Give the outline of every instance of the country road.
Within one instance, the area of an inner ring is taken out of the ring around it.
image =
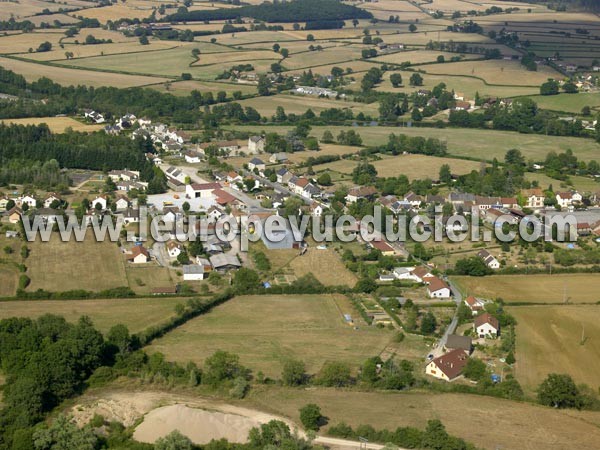
[[[354,441],[350,440],[321,436],[317,436],[313,442],[319,444],[332,448],[342,450],[351,450],[363,448],[369,450],[381,450],[385,446],[380,444],[365,442],[367,443],[362,443],[358,441]],[[405,449],[399,448],[399,450],[403,450]]]

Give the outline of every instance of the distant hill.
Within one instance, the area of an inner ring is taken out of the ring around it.
[[[351,19],[369,19],[373,17],[371,13],[357,7],[343,4],[337,0],[297,0],[277,3],[265,3],[258,5],[251,5],[238,8],[225,8],[214,10],[207,10],[180,12],[167,16],[165,21],[184,21],[229,20],[245,17],[249,17],[266,22],[332,22]]]

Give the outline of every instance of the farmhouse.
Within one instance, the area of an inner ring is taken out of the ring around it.
[[[127,256],[127,260],[130,262],[135,264],[146,263],[150,260],[149,252],[141,245],[137,245],[132,248],[131,252]]]
[[[481,338],[491,337],[496,338],[499,334],[499,323],[497,319],[493,316],[488,313],[485,313],[478,316],[474,319],[474,323],[473,327],[476,332],[477,336]]]
[[[433,277],[433,275],[430,270],[426,267],[422,266],[420,266],[411,271],[411,274],[417,282],[422,283],[426,281],[428,279]]]
[[[213,183],[193,183],[186,186],[186,195],[191,198],[210,198],[214,190],[221,189],[221,185],[215,182]]]
[[[451,351],[457,349],[463,350],[467,355],[470,355],[472,348],[472,341],[470,337],[452,334],[447,337],[444,347],[446,352]]]
[[[254,169],[256,169],[260,172],[264,171],[266,167],[265,163],[260,159],[256,157],[251,159],[248,163],[248,169],[252,171],[254,171]]]
[[[477,254],[479,258],[481,258],[488,268],[495,270],[500,268],[500,264],[498,260],[490,254],[487,250],[483,249],[482,249]]]
[[[539,188],[535,188],[533,189],[523,190],[521,193],[523,197],[524,197],[526,201],[525,206],[528,208],[536,209],[544,207],[544,203],[545,197],[543,191]]]
[[[468,360],[468,357],[462,349],[455,349],[439,357],[432,360],[426,367],[426,374],[445,381],[451,381],[458,377],[461,373]]]
[[[355,203],[361,199],[372,199],[377,193],[376,188],[371,186],[362,186],[358,187],[354,187],[349,190],[345,198],[347,202],[351,203]]]
[[[580,203],[582,200],[582,196],[576,191],[572,192],[560,192],[556,194],[556,200],[558,205],[562,208],[566,208],[576,203]]]
[[[130,207],[131,202],[129,198],[127,196],[121,195],[122,196],[118,196],[116,202],[115,200],[116,210],[125,210]]]
[[[183,265],[183,277],[184,281],[196,281],[203,280],[205,276],[204,266],[200,265]]]
[[[251,136],[248,140],[248,153],[251,154],[256,154],[264,152],[265,144],[265,139],[261,136]]]
[[[468,296],[464,301],[465,305],[471,310],[473,316],[477,315],[477,314],[483,310],[484,306],[484,302],[481,300],[473,296]]]
[[[372,241],[369,243],[371,247],[377,250],[381,251],[381,252],[383,256],[392,256],[396,253],[394,249],[390,244],[385,241]]]
[[[186,162],[192,164],[201,162],[201,154],[192,150],[187,150],[189,151],[184,152],[184,158]]]
[[[49,193],[44,200],[43,205],[44,208],[50,208],[53,203],[56,202],[62,202],[62,199],[55,193]]]
[[[437,277],[433,276],[426,279],[428,283],[427,292],[430,298],[450,298],[452,294],[449,286],[442,280]]]
[[[20,207],[15,206],[10,210],[6,213],[8,217],[9,222],[14,224],[20,222],[23,214],[23,212]]]
[[[29,208],[35,208],[37,205],[37,200],[31,195],[24,195],[18,199],[18,204],[22,209],[25,204]]]
[[[101,195],[92,200],[91,205],[92,208],[97,210],[99,209],[104,210],[106,209],[108,204],[108,200],[106,196],[105,195]]]

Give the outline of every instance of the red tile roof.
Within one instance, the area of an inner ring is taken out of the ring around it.
[[[480,315],[475,318],[474,323],[476,328],[482,325],[487,323],[494,327],[497,331],[499,328],[499,323],[497,319],[489,313],[485,313]]]
[[[457,377],[461,372],[468,360],[468,357],[462,349],[455,349],[431,361],[451,380]]]

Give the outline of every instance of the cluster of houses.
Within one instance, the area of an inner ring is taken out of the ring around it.
[[[277,182],[288,187],[289,190],[294,193],[308,199],[320,198],[322,195],[321,189],[306,178],[301,176],[297,176],[293,173],[285,168],[281,168],[276,172]]]
[[[338,91],[333,90],[326,88],[306,86],[298,86],[295,90],[296,93],[304,95],[309,95],[323,97],[338,98],[336,97],[344,98],[346,94],[339,94]]]
[[[473,350],[473,342],[471,337],[467,336],[453,335],[449,335],[447,338],[442,350],[444,354],[432,359],[426,364],[425,373],[438,379],[450,382],[459,377],[464,369]],[[497,318],[486,312],[482,312],[484,308],[485,302],[472,296],[466,298],[464,302],[471,310],[474,316],[473,327],[473,332],[477,340],[496,339],[500,334],[500,326]]]
[[[397,267],[393,269],[391,275],[395,280],[408,281],[425,284],[426,286],[428,296],[433,299],[447,299],[452,297],[452,291],[449,285],[442,279],[434,275],[428,267],[424,266],[420,266],[416,267]]]

